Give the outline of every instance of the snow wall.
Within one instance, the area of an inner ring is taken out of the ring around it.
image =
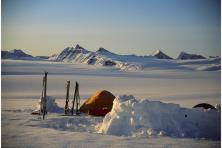
[[[166,136],[186,138],[199,138],[220,139],[221,121],[220,111],[214,110],[208,110],[200,108],[195,108],[191,109],[187,108],[181,108],[178,104],[164,103],[157,101],[142,100],[140,101],[136,100],[133,96],[129,96],[123,95],[115,98],[111,112],[106,115],[103,121],[98,130],[99,133],[121,136],[149,137],[150,136]]]

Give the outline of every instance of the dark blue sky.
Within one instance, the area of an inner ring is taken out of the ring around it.
[[[142,55],[151,54],[154,50],[159,49],[175,57],[182,50],[187,52],[203,54],[206,56],[220,54],[220,26],[220,0],[2,0],[2,50],[17,48],[26,49],[31,53],[35,55],[48,55],[58,52],[67,46],[73,46],[78,43],[91,50],[96,50],[101,46],[116,53],[125,54],[137,54]]]

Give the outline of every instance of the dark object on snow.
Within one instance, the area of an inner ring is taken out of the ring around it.
[[[80,102],[79,89],[79,85],[77,81],[76,84],[75,89],[74,96],[72,104],[71,113],[73,116],[74,112],[74,108],[76,102],[76,115],[79,115],[80,111],[79,110]]]
[[[40,115],[40,112],[39,111],[35,111],[30,114],[34,115]]]
[[[45,118],[45,116],[47,112],[46,107],[46,97],[47,93],[46,95],[47,87],[47,76],[48,72],[45,72],[45,75],[43,79],[43,85],[44,87],[42,99],[42,109],[43,121]]]
[[[116,65],[116,63],[112,61],[108,60],[106,61],[105,61],[103,65],[106,66],[112,66]]]
[[[66,99],[64,111],[66,116],[69,112],[69,108],[68,104],[69,100],[69,93],[70,85],[70,81],[67,81],[67,85],[66,90],[67,88],[66,95]]]
[[[45,118],[46,113],[47,115],[46,101],[47,101],[46,98],[47,92],[46,94],[47,88],[47,76],[48,72],[45,72],[45,74],[43,78],[43,82],[42,93],[40,99],[40,103],[39,101],[40,105],[39,110],[36,110],[31,113],[33,115],[42,115],[43,117],[43,121]]]
[[[200,108],[201,107],[205,109],[210,109],[208,108],[212,109],[216,110],[217,109],[213,106],[207,103],[201,103],[196,105],[192,108]]]

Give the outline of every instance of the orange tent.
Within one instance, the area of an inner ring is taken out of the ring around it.
[[[84,102],[84,104],[80,107],[80,111],[86,113],[91,114],[89,115],[100,116],[104,116],[109,112],[111,111],[113,103],[113,101],[115,98],[115,96],[111,93],[105,90],[101,90],[103,91],[98,91]]]

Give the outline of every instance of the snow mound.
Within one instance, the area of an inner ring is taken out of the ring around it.
[[[55,113],[59,113],[63,112],[63,108],[60,108],[55,101],[55,98],[48,96],[47,95],[46,102],[46,108],[47,112]],[[41,98],[40,98],[36,107],[36,110],[33,112],[36,112],[40,110],[41,106]]]
[[[208,110],[193,108],[194,109],[182,108],[176,104],[169,104],[156,101],[143,100],[139,101],[132,96],[125,96],[119,96],[115,98],[111,112],[106,115],[98,131],[100,133],[121,136],[140,136],[144,137],[151,136],[167,136],[178,137],[197,138],[201,138],[220,139],[220,111],[212,110]]]

